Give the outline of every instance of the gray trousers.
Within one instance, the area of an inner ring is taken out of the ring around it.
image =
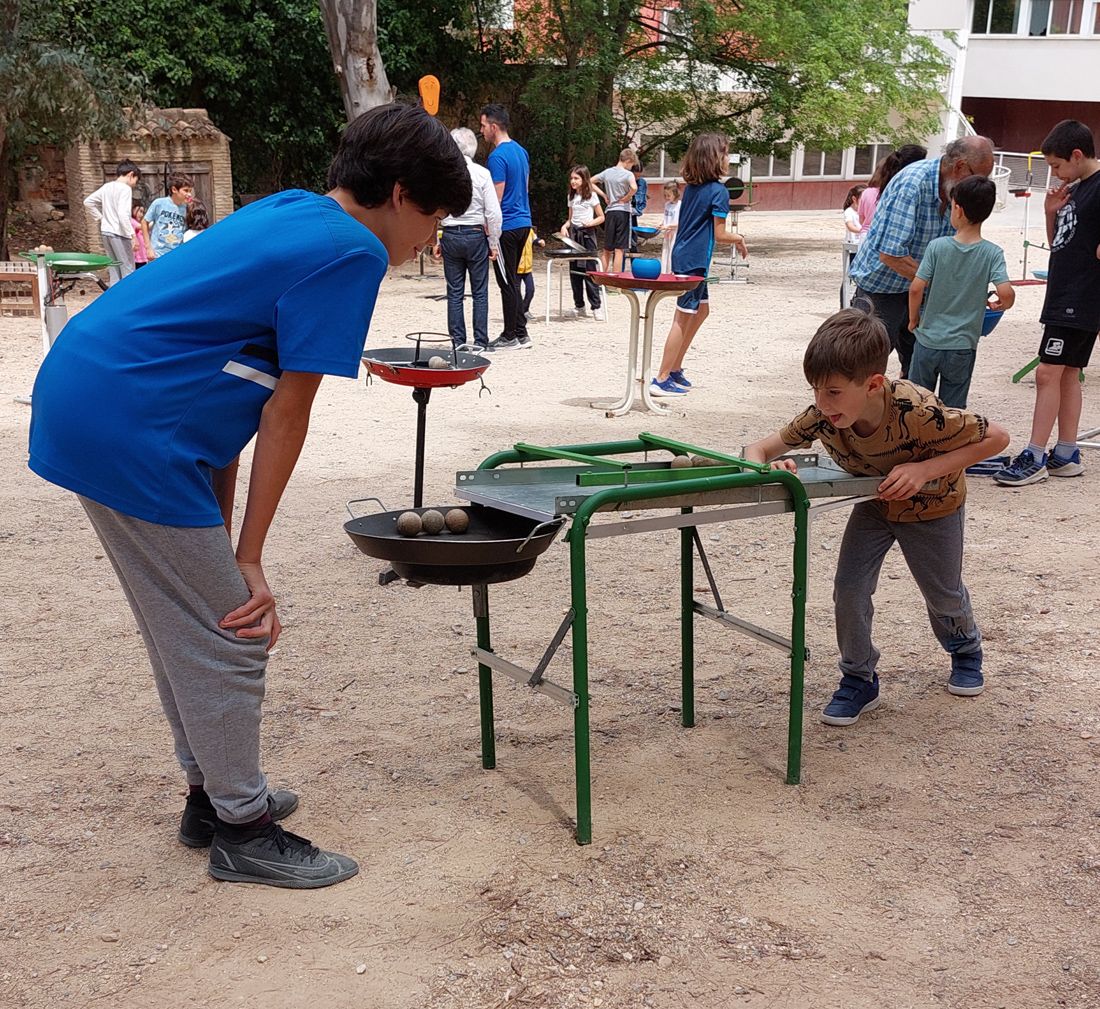
[[[834,586],[835,621],[841,673],[871,681],[881,652],[872,643],[873,601],[884,556],[896,541],[924,598],[932,629],[943,648],[951,654],[969,654],[981,649],[981,633],[975,622],[967,590],[961,577],[965,516],[965,507],[948,516],[924,522],[888,522],[877,502],[865,502],[854,506],[840,548]]]
[[[124,277],[134,272],[135,266],[132,242],[130,238],[103,232],[101,236],[105,249],[106,254],[119,262],[120,266],[108,268],[108,287],[112,286]]]
[[[239,570],[224,526],[197,528],[167,526],[141,521],[83,497],[79,498],[120,581],[136,619],[151,662],[155,683],[174,738],[175,752],[190,785],[203,785],[221,819],[232,824],[252,821],[266,812],[268,785],[260,766],[260,723],[265,680],[267,638],[244,639],[218,626],[220,620],[249,599],[249,591]]]

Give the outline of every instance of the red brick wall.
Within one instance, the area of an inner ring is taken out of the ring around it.
[[[990,137],[999,150],[1026,153],[1037,150],[1052,127],[1062,120],[1075,119],[1087,124],[1100,138],[1100,102],[1021,100],[993,98],[963,98],[962,113],[971,118],[976,132]]]

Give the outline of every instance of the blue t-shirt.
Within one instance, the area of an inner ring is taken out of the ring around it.
[[[505,187],[501,201],[502,221],[502,231],[532,226],[528,194],[529,159],[526,150],[512,139],[498,144],[489,155],[488,166],[494,184],[505,182]]]
[[[381,241],[328,197],[289,190],[243,208],[101,295],[67,324],[42,364],[33,389],[29,467],[45,479],[135,518],[164,525],[206,527],[221,524],[222,518],[211,484],[211,471],[231,464],[258,430],[261,412],[284,370],[356,377],[379,286],[389,260]]]
[[[185,230],[186,204],[178,206],[167,196],[153,201],[148,208],[145,219],[150,225],[150,247],[155,257],[161,256],[182,244]]]
[[[681,196],[678,228],[671,258],[672,272],[681,274],[696,270],[706,270],[709,266],[714,246],[714,231],[713,218],[717,216],[725,219],[729,212],[730,194],[723,184],[716,180],[702,185],[686,185]]]
[[[637,190],[632,200],[632,211],[634,215],[641,215],[645,210],[648,200],[648,184],[646,179],[640,175],[636,177],[637,186]]]

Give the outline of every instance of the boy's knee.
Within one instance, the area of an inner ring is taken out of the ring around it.
[[[1037,388],[1048,388],[1059,385],[1062,379],[1063,375],[1067,370],[1065,366],[1040,363],[1037,367],[1035,373]]]

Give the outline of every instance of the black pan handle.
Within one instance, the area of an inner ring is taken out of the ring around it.
[[[529,542],[541,531],[549,527],[556,526],[559,528],[565,521],[564,516],[559,516],[550,520],[540,523],[534,527],[525,539],[516,550],[517,554],[522,552]]]
[[[364,498],[352,499],[346,502],[346,509],[353,519],[363,516],[356,515],[352,509],[352,505],[369,501],[377,503],[384,513],[389,510],[379,498],[375,497],[362,497]]]

